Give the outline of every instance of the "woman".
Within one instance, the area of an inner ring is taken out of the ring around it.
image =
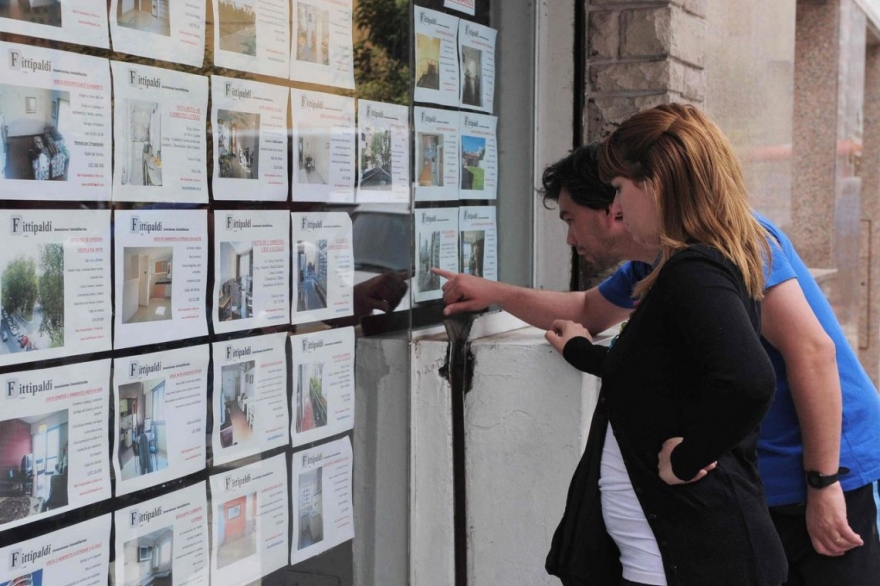
[[[786,581],[786,560],[763,498],[756,457],[758,426],[774,394],[774,370],[759,341],[759,306],[763,285],[763,259],[770,254],[763,230],[750,213],[739,164],[719,129],[694,107],[672,104],[641,112],[623,123],[607,140],[600,161],[600,175],[618,191],[612,212],[621,214],[634,240],[660,250],[655,268],[636,288],[637,307],[611,348],[592,344],[588,331],[575,322],[556,321],[545,337],[574,367],[602,377],[602,386],[586,450],[571,485],[564,518],[554,538],[546,569],[569,585],[774,586]]]

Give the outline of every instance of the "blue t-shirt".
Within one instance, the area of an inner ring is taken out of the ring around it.
[[[859,488],[880,478],[880,396],[848,342],[828,301],[786,235],[765,217],[755,214],[760,223],[774,238],[769,239],[773,250],[772,268],[766,276],[766,290],[792,278],[797,279],[812,310],[835,345],[842,393],[843,411],[840,464],[850,469],[850,473],[840,478],[844,491]],[[802,445],[800,428],[789,389],[784,360],[780,352],[762,338],[762,342],[773,364],[777,379],[776,395],[770,410],[762,423],[758,449],[759,464],[768,504],[772,506],[799,503],[806,501],[806,488],[803,476]],[[599,291],[606,300],[620,307],[633,308],[632,290],[635,284],[653,270],[650,264],[639,262],[629,262],[599,285]]]

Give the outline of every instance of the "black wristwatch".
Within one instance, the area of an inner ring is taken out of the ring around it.
[[[840,476],[850,473],[849,469],[845,467],[840,467],[836,473],[828,475],[823,475],[816,471],[805,471],[805,479],[808,486],[815,489],[822,489],[839,481]]]

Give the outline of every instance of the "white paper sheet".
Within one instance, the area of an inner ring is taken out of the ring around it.
[[[304,451],[294,453],[292,459],[293,537],[291,545],[291,563],[296,564],[321,553],[354,537],[354,522],[352,502],[352,450],[349,438],[345,437]]]
[[[281,454],[269,459],[210,477],[212,525],[211,586],[235,586],[249,583],[287,565],[289,552],[288,525],[289,506],[286,455]]]
[[[287,444],[286,431],[289,427],[286,393],[289,372],[285,353],[286,333],[280,333],[214,343],[212,347],[214,368],[213,415],[214,422],[212,440],[214,465],[223,464]]]
[[[460,71],[461,107],[492,113],[495,87],[495,55],[497,30],[462,19],[459,24],[458,41],[459,45]]]
[[[289,73],[290,49],[290,0],[212,0],[215,18],[214,27],[214,64],[218,67],[226,67],[250,73],[263,74],[286,79]]]
[[[460,262],[460,272],[485,278],[491,280],[497,280],[497,233],[496,210],[495,206],[471,206],[460,208],[459,224],[461,257]]]
[[[144,0],[111,0],[109,16],[113,50],[129,54],[198,67],[202,67],[204,59],[206,20],[206,0],[188,0],[184,2],[171,0],[152,0],[148,3]]]
[[[209,581],[206,483],[203,481],[183,489],[115,511],[115,544],[114,583],[118,585],[135,585],[160,583],[193,586],[207,586]]]
[[[114,80],[115,160],[113,179],[113,201],[139,202],[208,203],[207,172],[207,153],[205,133],[208,98],[208,81],[206,77],[159,68],[115,61],[111,63]]]
[[[350,203],[354,201],[355,163],[355,99],[348,97],[309,91],[292,89],[291,94],[293,125],[293,156],[292,200],[300,202],[317,202]]]
[[[0,444],[14,477],[9,496],[0,497],[0,531],[110,498],[109,452],[107,443],[109,411],[110,360],[103,360],[47,369],[8,373],[0,376],[3,391],[0,395]]]
[[[467,112],[460,112],[460,124],[461,158],[462,162],[459,199],[497,199],[498,160],[497,153],[497,117]]]
[[[207,427],[206,414],[207,381],[209,366],[209,350],[207,344],[173,350],[114,359],[114,453],[113,464],[116,480],[116,494],[121,495],[161,484],[204,469],[206,462],[205,436]]]
[[[316,212],[312,213],[292,213],[293,292],[292,297],[292,322],[296,324],[349,316],[353,313],[353,280],[354,276],[351,220],[345,212]]]
[[[442,286],[447,280],[431,272],[430,268],[439,268],[454,272],[459,271],[459,232],[458,228],[459,216],[459,208],[432,208],[428,209],[417,209],[414,215],[416,237],[417,241],[415,286],[412,293],[415,303],[442,298]]]
[[[415,42],[415,76],[414,101],[450,106],[458,106],[460,102],[458,46],[457,38],[459,26],[459,18],[451,15],[416,6],[414,18]]]
[[[0,549],[0,585],[9,586],[106,586],[109,566],[109,545],[111,526],[111,515],[107,514]]]
[[[275,201],[286,201],[288,192],[287,107],[289,92],[286,87],[212,75],[211,82],[212,86],[213,170],[212,192],[214,200]]]
[[[461,162],[459,149],[460,141],[460,127],[459,112],[438,109],[414,107],[415,143],[415,201],[457,200],[459,196],[459,181]]]
[[[36,0],[25,4],[11,1],[0,4],[0,32],[25,35],[29,36],[102,48],[109,48],[109,42],[107,6],[105,0]]]
[[[349,89],[355,89],[353,53],[353,15],[352,0],[292,0],[292,27],[290,73],[291,80]]]
[[[354,421],[354,329],[350,327],[310,333],[291,337],[293,389],[291,413],[293,413],[291,429],[292,443],[294,447],[329,437],[352,429]]]
[[[214,308],[213,313],[214,332],[225,333],[290,323],[290,301],[288,280],[290,272],[290,216],[285,210],[216,210],[214,214],[215,276],[213,291]]]
[[[26,45],[0,42],[0,182],[0,199],[21,200],[82,201],[106,201],[110,199],[111,175],[111,113],[109,61],[105,59]]]
[[[0,248],[0,327],[0,366],[29,362],[111,350],[110,210],[1,210],[0,215],[0,232],[3,244]]]
[[[410,203],[410,176],[408,108],[406,106],[363,100],[358,100],[359,175],[357,199],[357,203]]]
[[[206,306],[207,272],[207,210],[152,210],[117,210],[114,217],[115,269],[115,348],[123,348],[207,335]]]
[[[473,16],[475,13],[475,0],[444,0],[444,8],[454,9]]]

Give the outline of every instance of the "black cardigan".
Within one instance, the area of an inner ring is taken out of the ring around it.
[[[757,464],[756,447],[759,422],[771,404],[775,386],[774,370],[759,341],[760,305],[749,297],[739,271],[716,250],[697,244],[673,256],[660,270],[658,277],[611,349],[591,344],[586,338],[571,339],[564,348],[564,357],[578,369],[602,377],[602,384],[585,451],[570,486],[564,517],[557,529],[547,561],[547,572],[560,577],[567,586],[618,586],[621,574],[619,551],[604,528],[598,484],[601,455],[607,425],[610,421],[636,494],[660,548],[669,586],[774,586],[786,581],[787,563],[764,500]],[[673,472],[681,479],[688,479],[715,460],[719,466],[698,482],[670,487],[658,476],[658,455],[665,440],[677,436],[685,438],[672,453]]]

